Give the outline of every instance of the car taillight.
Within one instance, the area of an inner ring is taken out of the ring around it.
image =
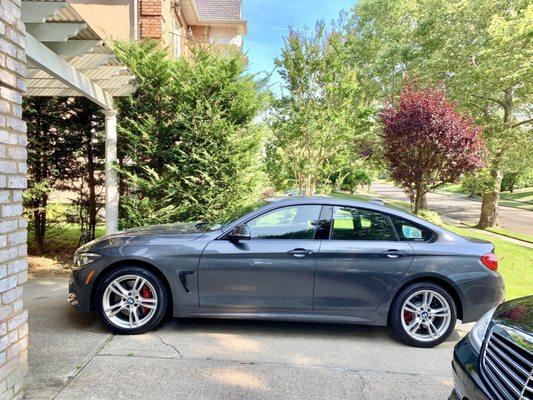
[[[497,271],[498,269],[498,261],[497,256],[493,253],[486,253],[488,254],[484,254],[481,258],[482,263],[488,268],[493,271]]]

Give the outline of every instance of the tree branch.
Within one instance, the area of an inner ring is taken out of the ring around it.
[[[511,126],[511,128],[515,128],[525,124],[532,123],[533,121],[533,119],[526,119],[528,120],[524,120],[517,123]]]

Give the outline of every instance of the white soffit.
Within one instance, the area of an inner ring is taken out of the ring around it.
[[[240,19],[204,19],[200,18],[195,0],[182,0],[179,4],[183,15],[189,26],[206,26],[235,27],[237,35],[243,35],[247,34],[248,29],[246,20]]]
[[[85,96],[106,109],[113,108],[113,96],[129,96],[136,88],[135,76],[122,64],[117,60],[111,48],[66,1],[40,0],[22,0],[22,19],[26,26],[26,50],[28,61],[26,81],[28,89],[25,95],[32,96]]]

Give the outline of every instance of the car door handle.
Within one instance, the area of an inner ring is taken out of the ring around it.
[[[387,256],[389,258],[397,258],[403,256],[405,256],[407,253],[404,251],[394,249],[390,249],[382,252],[382,254]]]
[[[306,249],[300,248],[295,248],[297,249],[290,250],[286,253],[291,254],[296,257],[303,257],[306,255],[311,255],[314,253],[313,250]]]

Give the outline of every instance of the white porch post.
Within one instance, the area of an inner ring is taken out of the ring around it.
[[[105,228],[106,234],[113,233],[118,231],[118,206],[119,202],[118,185],[118,177],[114,165],[117,160],[117,111],[113,109],[104,110],[105,118]]]

